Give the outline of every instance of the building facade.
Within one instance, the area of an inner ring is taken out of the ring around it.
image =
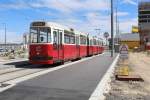
[[[129,50],[130,49],[135,49],[133,48],[138,47],[139,49],[140,45],[140,39],[139,34],[129,33],[123,33],[125,34],[121,34],[120,37],[120,44],[124,44],[128,45]]]
[[[144,51],[146,49],[146,45],[147,47],[150,41],[150,2],[141,2],[139,3],[138,12],[138,18],[139,26],[140,40],[141,47]]]

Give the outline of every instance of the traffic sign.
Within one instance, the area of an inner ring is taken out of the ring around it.
[[[105,32],[104,35],[105,38],[108,38],[109,37],[109,33],[107,32]]]
[[[126,44],[122,44],[124,45],[121,45],[119,50],[120,54],[120,58],[123,59],[128,59],[128,46]]]

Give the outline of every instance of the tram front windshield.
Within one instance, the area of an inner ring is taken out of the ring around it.
[[[51,41],[51,33],[50,28],[45,27],[39,28],[41,27],[31,27],[30,30],[30,37],[31,41],[29,42],[34,43],[50,43]]]

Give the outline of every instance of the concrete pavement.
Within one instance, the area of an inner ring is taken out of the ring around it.
[[[106,54],[102,55],[92,58],[94,59],[83,61],[85,62],[80,62],[76,64],[71,65],[67,67],[57,70],[41,76],[39,76],[33,79],[23,82],[12,88],[1,93],[0,94],[0,100],[88,100],[90,96],[93,92],[101,79],[113,61],[115,57],[113,58],[111,58],[109,53],[104,53]]]

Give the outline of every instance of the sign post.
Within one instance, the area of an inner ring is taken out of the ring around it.
[[[106,39],[106,45],[107,47],[108,36],[109,38],[109,34],[110,33],[106,32],[105,31],[104,36]]]
[[[126,44],[122,44],[124,45],[121,45],[119,49],[120,49],[120,59],[122,60],[123,64],[123,66],[121,66],[119,71],[121,72],[119,74],[124,76],[128,76],[129,74],[129,70],[128,65],[125,64],[125,62],[128,58],[128,46]]]
[[[120,59],[124,60],[123,61],[127,59],[128,59],[128,46],[126,44],[122,44],[124,45],[121,45],[119,49],[120,55]]]

